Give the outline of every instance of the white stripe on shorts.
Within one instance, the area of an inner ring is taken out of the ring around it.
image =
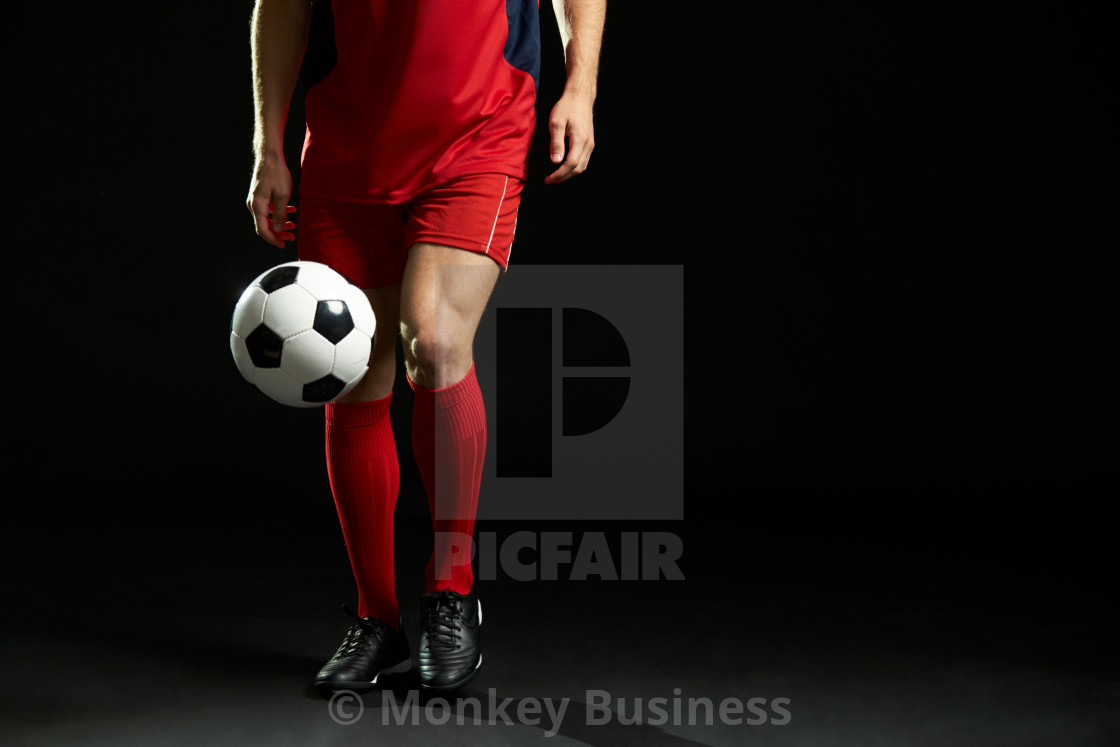
[[[504,198],[508,182],[508,174],[503,183],[503,193],[500,201],[498,207],[492,227],[492,229],[485,252],[487,254],[489,253],[489,249],[496,229],[496,224],[500,216],[501,207],[504,202]]]
[[[513,238],[511,238],[511,242],[507,250],[506,264],[505,271],[508,271],[509,262],[512,252]],[[519,212],[519,205],[515,212],[515,224],[513,232],[515,237],[517,226],[517,220]]]

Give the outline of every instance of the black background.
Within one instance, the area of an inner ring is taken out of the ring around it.
[[[685,536],[685,573],[718,589],[740,588],[745,557],[770,569],[793,563],[822,588],[847,573],[901,593],[918,575],[991,606],[1027,604],[1037,614],[1107,621],[1117,418],[1114,79],[1105,73],[1109,47],[1103,18],[1034,1],[1000,9],[949,4],[763,3],[746,7],[613,2],[608,12],[591,169],[566,185],[546,185],[545,119],[562,86],[562,54],[547,3],[542,4],[544,51],[538,129],[519,221],[516,264],[681,264],[686,281],[686,519],[668,528]],[[244,204],[251,172],[250,3],[121,3],[21,5],[6,23],[6,170],[8,466],[9,550],[60,569],[104,559],[105,578],[119,580],[161,562],[203,568],[257,554],[295,562],[338,534],[322,462],[322,413],[275,407],[240,380],[228,352],[228,318],[243,287],[266,267],[296,258],[257,239]],[[425,517],[406,450],[400,517]],[[298,178],[299,94],[289,129],[289,160]],[[408,393],[399,389],[393,417],[406,426]]]

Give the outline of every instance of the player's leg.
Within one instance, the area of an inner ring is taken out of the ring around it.
[[[389,413],[396,365],[395,349],[399,323],[401,262],[375,263],[387,253],[375,251],[378,246],[392,245],[400,240],[400,216],[389,211],[358,205],[303,199],[299,258],[324,262],[366,289],[377,323],[368,372],[349,394],[325,407],[325,449],[328,476],[358,591],[357,617],[335,655],[321,668],[316,678],[317,687],[326,692],[342,689],[362,690],[373,686],[381,674],[410,667],[410,651],[404,634],[399,629],[400,618],[395,592],[393,520],[400,479],[397,451]]]
[[[396,340],[399,327],[400,284],[364,290],[371,302],[377,325],[367,373],[351,392],[325,408],[325,431],[327,471],[358,591],[357,613],[362,617],[375,617],[394,627],[398,626],[399,612],[395,589],[394,513],[400,481],[398,455],[389,414],[396,368]]]
[[[514,235],[522,182],[500,174],[482,174],[463,177],[429,190],[410,205],[406,230],[408,258],[402,285],[402,339],[407,377],[414,393],[412,448],[428,497],[435,532],[433,553],[426,569],[426,591],[421,600],[423,624],[419,654],[421,683],[426,689],[448,690],[461,686],[476,673],[482,661],[479,634],[482,610],[474,590],[471,564],[472,538],[486,444],[486,417],[472,354],[474,334],[499,274],[506,266]]]
[[[486,444],[486,414],[474,367],[473,346],[476,329],[501,269],[484,255],[443,246],[421,243],[412,247],[403,285],[401,330],[406,372],[414,394],[412,448],[427,492],[435,534],[433,552],[425,573],[426,592],[448,589],[464,595],[473,589],[473,571],[470,563],[473,531]]]
[[[406,372],[415,397],[412,425],[413,452],[427,492],[434,528],[433,552],[425,572],[426,592],[422,599],[423,631],[419,653],[421,684],[428,689],[454,689],[471,678],[482,662],[477,630],[482,609],[474,592],[471,559],[472,539],[486,445],[486,415],[474,368],[472,351],[475,332],[501,268],[485,255],[439,245],[420,243],[411,247],[403,285],[401,330]]]
[[[401,319],[401,332],[406,373],[411,382],[433,390],[447,388],[462,380],[472,366],[474,334],[502,268],[486,255],[429,243],[417,243],[410,248],[403,284]]]

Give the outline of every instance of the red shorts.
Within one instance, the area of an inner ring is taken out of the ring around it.
[[[402,282],[409,247],[420,242],[448,246],[485,254],[506,271],[514,235],[522,185],[521,180],[500,174],[482,174],[462,177],[427,191],[405,204],[371,204],[341,201],[301,195],[297,218],[297,247],[299,260],[320,262],[335,269],[360,288],[376,288]]]

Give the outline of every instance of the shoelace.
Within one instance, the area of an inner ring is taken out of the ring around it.
[[[451,651],[457,648],[457,642],[462,636],[458,634],[462,629],[458,624],[461,617],[462,596],[450,591],[445,591],[440,593],[434,604],[426,609],[425,629],[428,635],[430,651]]]
[[[344,603],[340,606],[346,613],[355,618],[356,622],[349,628],[343,641],[335,655],[334,660],[339,660],[362,654],[373,638],[380,642],[381,629],[358,615],[350,606]]]

